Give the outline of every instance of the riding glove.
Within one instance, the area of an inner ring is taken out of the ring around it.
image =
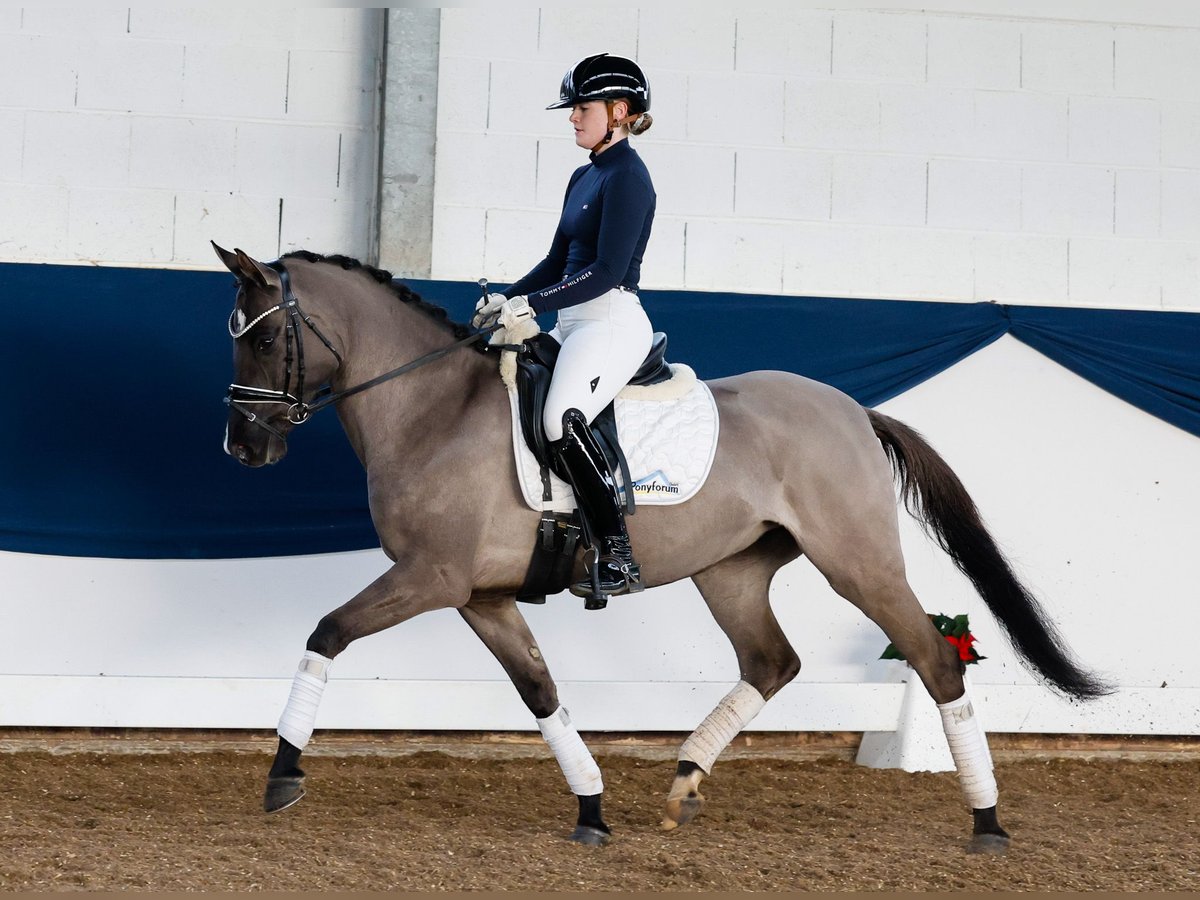
[[[521,295],[509,298],[499,293],[493,293],[478,302],[472,324],[477,328],[482,328],[497,321],[506,329],[520,321],[534,317],[534,313],[525,296]]]

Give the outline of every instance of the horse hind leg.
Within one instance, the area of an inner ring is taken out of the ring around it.
[[[990,752],[963,680],[963,666],[955,650],[935,629],[907,581],[897,538],[894,545],[862,536],[854,554],[827,554],[822,548],[805,545],[811,559],[837,593],[850,601],[881,628],[915,670],[938,707],[944,730],[965,796],[973,811],[973,834],[967,849],[972,853],[1005,853],[1011,838],[1000,825],[996,813],[997,791]]]
[[[695,583],[719,626],[731,641],[739,663],[740,680],[681,746],[674,781],[668,794],[662,828],[669,831],[693,820],[702,810],[705,800],[699,789],[703,778],[710,774],[718,756],[747,724],[755,717],[768,700],[799,673],[800,662],[774,616],[769,603],[769,586],[775,571],[800,553],[796,543],[785,530],[777,529],[764,535],[751,547],[693,576]]]

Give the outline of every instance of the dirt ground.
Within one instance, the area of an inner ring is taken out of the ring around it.
[[[1200,890],[1200,753],[1062,756],[996,751],[1002,822],[1014,837],[1004,858],[964,854],[971,823],[954,775],[866,769],[853,763],[853,748],[835,741],[825,748],[744,747],[721,762],[703,788],[709,804],[695,823],[670,833],[658,830],[663,800],[675,769],[668,747],[594,746],[606,780],[605,814],[615,839],[605,848],[585,848],[564,840],[574,822],[575,804],[549,751],[535,743],[467,747],[411,741],[403,754],[369,745],[321,751],[317,740],[306,757],[309,795],[291,810],[269,817],[258,806],[273,744],[267,735],[247,743],[179,748],[156,742],[134,754],[120,741],[76,747],[44,742],[0,742],[0,890],[558,890],[562,891],[853,890]]]

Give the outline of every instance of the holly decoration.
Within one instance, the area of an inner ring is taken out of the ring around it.
[[[974,646],[976,640],[969,628],[968,615],[962,614],[952,617],[941,614],[929,614],[929,619],[941,635],[956,648],[960,659],[964,664],[973,664],[987,658],[978,654]],[[881,655],[879,659],[891,659],[904,660],[905,656],[890,642]]]

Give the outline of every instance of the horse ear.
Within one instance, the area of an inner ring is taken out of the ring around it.
[[[213,241],[209,240],[216,254],[225,266],[235,275],[240,275],[237,266],[237,260],[234,254],[218,245]]]
[[[251,281],[261,288],[267,288],[270,284],[269,270],[263,265],[241,250],[236,248],[231,253],[210,240],[216,253],[226,267],[237,277],[243,281]]]

